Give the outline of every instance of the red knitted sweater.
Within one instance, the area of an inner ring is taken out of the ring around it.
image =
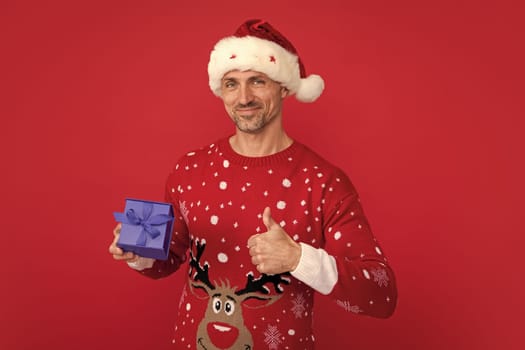
[[[178,349],[314,349],[315,340],[312,328],[313,289],[291,274],[261,275],[251,263],[246,241],[251,235],[267,231],[261,217],[265,206],[271,207],[273,217],[294,240],[324,250],[335,259],[338,278],[329,295],[345,311],[377,317],[389,317],[394,310],[397,298],[394,276],[380,247],[372,233],[354,188],[346,175],[305,146],[296,141],[288,148],[276,154],[263,157],[244,157],[234,152],[226,137],[207,147],[188,153],[179,160],[166,182],[166,199],[173,204],[176,217],[171,245],[170,258],[166,261],[156,261],[152,268],[141,271],[147,276],[157,278],[169,275],[181,266],[185,266],[188,276],[179,305],[178,315],[173,342]],[[315,265],[311,272],[314,278],[322,281],[323,275],[315,276]]]

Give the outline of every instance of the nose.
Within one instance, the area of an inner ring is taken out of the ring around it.
[[[239,103],[245,105],[249,103],[253,100],[253,95],[251,90],[249,86],[245,84],[241,84],[239,88]]]

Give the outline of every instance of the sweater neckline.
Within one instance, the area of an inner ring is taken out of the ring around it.
[[[222,156],[228,160],[229,162],[243,166],[263,166],[281,164],[284,162],[289,162],[294,160],[301,147],[300,143],[294,140],[290,146],[281,151],[268,156],[252,157],[241,155],[234,151],[229,142],[229,137],[221,139],[218,143],[218,149]]]

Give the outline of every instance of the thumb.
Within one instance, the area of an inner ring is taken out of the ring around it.
[[[276,228],[280,228],[280,226],[271,216],[271,211],[269,207],[267,207],[264,209],[263,216],[263,222],[267,229],[269,231]]]

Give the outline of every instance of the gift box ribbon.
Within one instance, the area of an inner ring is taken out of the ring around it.
[[[161,232],[155,227],[166,223],[173,220],[172,216],[165,214],[159,214],[152,216],[151,215],[153,211],[153,203],[143,203],[143,210],[142,217],[137,214],[134,209],[128,209],[125,214],[123,213],[114,213],[115,219],[122,223],[138,226],[142,226],[142,230],[136,241],[136,246],[146,246],[147,238],[148,234],[153,239],[157,238]]]

